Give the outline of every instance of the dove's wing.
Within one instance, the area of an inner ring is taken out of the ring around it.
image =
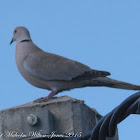
[[[110,74],[106,72],[96,71],[91,69],[87,66],[78,62],[56,55],[48,53],[42,51],[38,51],[29,54],[24,61],[23,65],[25,70],[36,77],[46,80],[65,80],[63,81],[76,80],[85,79],[91,77],[93,77],[106,76]]]

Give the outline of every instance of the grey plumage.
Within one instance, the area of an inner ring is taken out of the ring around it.
[[[14,36],[11,42],[17,41],[16,50],[16,63],[20,73],[29,83],[37,87],[45,89],[52,90],[51,94],[45,98],[37,101],[46,101],[51,98],[58,93],[62,91],[89,86],[105,86],[115,88],[125,89],[132,90],[140,90],[140,86],[138,86],[123,82],[111,79],[105,76],[107,76],[111,74],[109,72],[101,71],[94,70],[87,66],[78,62],[53,54],[49,53],[43,51],[35,45],[32,41],[28,30],[24,27],[17,27],[14,31]]]

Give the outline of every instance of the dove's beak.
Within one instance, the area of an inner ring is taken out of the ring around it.
[[[10,43],[10,45],[14,42],[13,37]]]

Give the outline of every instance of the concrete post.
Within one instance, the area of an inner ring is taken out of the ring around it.
[[[30,103],[4,110],[0,112],[0,140],[14,140],[24,138],[29,136],[34,137],[39,137],[47,135],[45,134],[50,134],[49,137],[65,135],[68,136],[80,136],[85,133],[93,129],[93,128],[101,117],[96,111],[97,110],[92,109],[86,105],[85,106],[84,101],[74,99],[67,96],[63,96],[65,97],[55,98],[45,103]],[[108,139],[111,140],[118,140],[118,136],[116,135],[117,136],[113,139]]]

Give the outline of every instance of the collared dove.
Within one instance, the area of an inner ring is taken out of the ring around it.
[[[87,66],[78,62],[53,54],[45,52],[39,48],[32,42],[29,31],[24,27],[17,27],[14,31],[14,36],[11,42],[9,43],[11,44],[15,41],[17,41],[16,48],[16,63],[19,71],[24,78],[31,84],[39,88],[47,89],[52,91],[47,97],[36,100],[37,102],[41,102],[46,101],[52,98],[52,97],[60,92],[73,89],[76,88],[80,88],[90,86],[103,86],[122,89],[133,90],[140,90],[140,86],[134,85],[127,83],[111,79],[105,76],[107,76],[111,74],[109,72],[101,71],[94,70]]]

